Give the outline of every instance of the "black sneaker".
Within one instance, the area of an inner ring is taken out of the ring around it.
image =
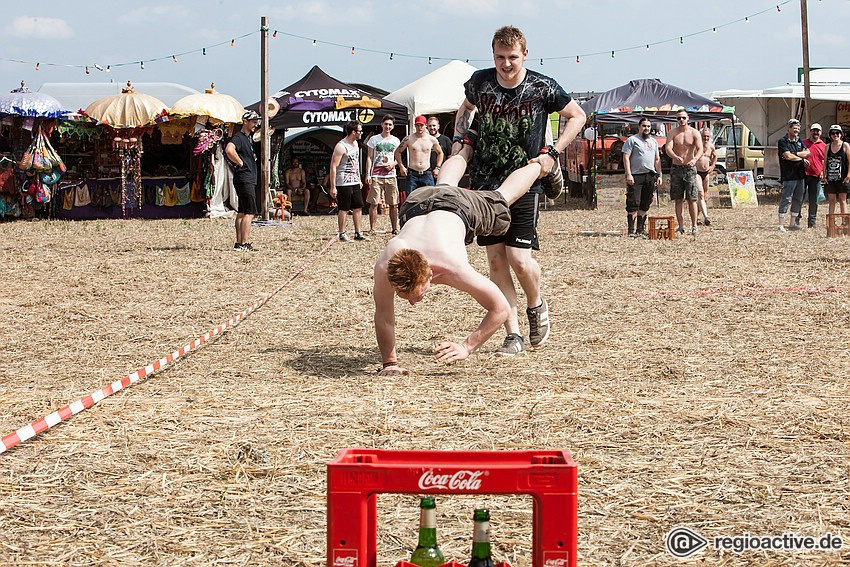
[[[244,249],[244,245],[239,243],[234,243],[233,248],[234,251],[241,251]]]
[[[546,177],[541,180],[543,191],[547,198],[554,199],[558,198],[562,194],[564,187],[564,180],[562,171],[559,163],[556,161],[553,168]]]
[[[249,251],[253,252],[258,250],[252,246],[252,243],[248,242],[243,245],[243,250]]]
[[[542,345],[548,338],[550,331],[550,327],[548,311],[548,306],[544,298],[540,306],[533,308],[527,308],[526,311],[529,322],[529,334],[530,344],[535,347]]]
[[[501,356],[513,356],[521,354],[525,354],[524,343],[524,339],[521,335],[515,334],[508,334],[505,338],[502,346],[494,352],[495,354]]]
[[[393,229],[391,232],[392,235],[398,235],[399,233],[400,232],[396,229]]]
[[[357,232],[355,232],[354,236],[354,240],[359,241],[363,241],[367,240],[361,233]]]

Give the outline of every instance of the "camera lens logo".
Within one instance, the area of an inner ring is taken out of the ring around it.
[[[667,533],[665,542],[667,551],[676,558],[687,558],[695,554],[707,545],[708,541],[700,535],[687,527],[679,526]]]

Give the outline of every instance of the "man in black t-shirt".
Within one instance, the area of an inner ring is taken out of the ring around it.
[[[451,153],[451,140],[446,136],[440,133],[440,123],[438,117],[433,115],[427,119],[427,127],[428,133],[436,138],[443,152],[443,160],[447,160]],[[434,179],[438,176],[440,169],[437,165],[437,154],[433,150],[430,155],[430,166]]]
[[[495,68],[477,70],[465,84],[466,99],[456,114],[452,153],[457,154],[464,143],[474,143],[473,160],[470,170],[473,190],[495,190],[510,173],[533,161],[541,164],[541,178],[550,174],[558,165],[558,157],[585,125],[585,113],[554,79],[524,68],[523,64],[528,54],[524,34],[515,27],[505,26],[495,32],[492,45]],[[511,308],[510,315],[505,324],[507,336],[496,354],[510,356],[525,352],[525,338],[520,334],[517,313],[517,296],[511,273],[512,268],[526,296],[530,344],[538,347],[548,339],[550,326],[547,305],[540,292],[541,268],[531,255],[531,249],[539,249],[537,226],[541,183],[537,180],[528,192],[511,206],[511,225],[505,236],[478,236],[478,244],[486,246],[491,278],[505,295]],[[556,112],[569,120],[554,145],[545,146],[546,127],[551,112]],[[472,121],[477,111],[477,135],[473,132]]]
[[[791,208],[790,230],[799,229],[800,227],[797,221],[801,213],[803,196],[805,191],[805,169],[808,165],[807,157],[811,154],[799,137],[801,127],[799,120],[791,118],[788,122],[787,134],[778,141],[778,149],[781,179],[783,186],[783,193],[779,203],[778,216],[778,231],[785,232],[784,218],[790,204]]]
[[[254,251],[253,245],[248,241],[253,217],[258,214],[256,198],[257,170],[257,161],[251,137],[260,118],[255,111],[249,110],[244,113],[242,129],[234,135],[226,146],[225,151],[227,157],[236,168],[233,175],[234,184],[238,200],[237,218],[235,223],[236,231],[236,242],[233,250],[243,250]]]

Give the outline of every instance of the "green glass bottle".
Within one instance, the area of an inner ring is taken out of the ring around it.
[[[436,505],[434,497],[429,496],[421,498],[420,505],[420,525],[418,543],[417,547],[411,557],[410,562],[421,567],[435,567],[446,562],[443,554],[437,545],[436,536]]]
[[[490,517],[488,509],[475,509],[473,517],[474,525],[472,552],[472,557],[467,567],[494,567],[494,563],[491,557],[490,541],[489,534],[489,521]]]

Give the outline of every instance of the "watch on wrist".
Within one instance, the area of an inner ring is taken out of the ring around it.
[[[560,153],[554,145],[550,144],[540,150],[540,154],[547,154],[557,161],[560,155]]]

